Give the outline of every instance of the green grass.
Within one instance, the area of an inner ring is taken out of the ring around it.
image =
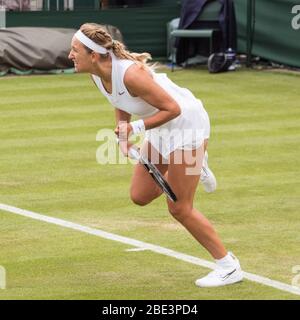
[[[0,154],[0,202],[155,244],[188,254],[211,260],[207,252],[168,214],[164,199],[160,198],[142,209],[129,201],[128,191],[132,165],[99,165],[96,161],[96,151],[100,144],[95,137],[100,128],[114,128],[114,111],[96,89],[87,75],[58,75],[53,76],[15,77],[0,79]],[[300,113],[299,98],[300,77],[296,75],[240,70],[235,72],[212,75],[203,70],[184,70],[168,74],[177,84],[191,89],[203,102],[211,118],[212,132],[209,148],[210,165],[218,178],[218,190],[213,194],[207,194],[199,187],[195,205],[212,221],[228,249],[232,250],[239,257],[244,270],[290,284],[295,275],[292,271],[293,266],[300,265],[300,226],[299,211],[300,205],[299,170]],[[7,290],[0,290],[0,299],[300,299],[298,296],[248,281],[232,286],[214,289],[198,289],[193,283],[195,279],[208,273],[206,269],[148,251],[126,252],[129,246],[1,211],[0,231],[0,264],[7,270]]]

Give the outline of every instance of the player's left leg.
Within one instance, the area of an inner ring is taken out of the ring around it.
[[[193,206],[194,195],[199,181],[199,174],[203,159],[204,153],[203,144],[199,149],[190,151],[176,150],[171,154],[168,169],[168,182],[179,200],[175,202],[167,200],[169,211],[175,219],[179,221],[194,237],[212,256],[220,267],[221,272],[210,274],[209,280],[208,278],[197,280],[196,284],[199,286],[218,286],[236,282],[242,280],[242,275],[238,260],[228,253],[215,230],[209,220]],[[181,163],[178,159],[182,160]]]
[[[168,168],[168,181],[172,189],[178,198],[177,202],[168,201],[168,208],[173,217],[181,223],[196,239],[200,243],[209,251],[214,258],[219,259],[224,257],[227,253],[224,247],[214,229],[210,223],[197,209],[193,207],[193,202],[194,196],[199,180],[199,173],[202,165],[203,157],[203,146],[198,149],[189,151],[179,150],[175,150],[170,156]],[[179,159],[183,161],[178,161]]]

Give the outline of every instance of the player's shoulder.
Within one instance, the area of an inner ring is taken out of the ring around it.
[[[145,67],[136,63],[134,63],[127,69],[124,76],[124,80],[125,84],[131,84],[143,82],[150,81],[152,80],[152,76],[150,71]]]

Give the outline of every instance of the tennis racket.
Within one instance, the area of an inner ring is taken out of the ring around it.
[[[153,179],[171,201],[176,202],[177,198],[175,194],[169,185],[155,165],[150,162],[147,157],[145,157],[138,152],[134,147],[131,147],[128,151],[128,156],[133,159],[138,160],[145,168],[149,173]]]

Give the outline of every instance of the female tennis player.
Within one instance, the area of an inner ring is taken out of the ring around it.
[[[113,40],[100,24],[87,23],[82,25],[73,37],[69,57],[74,63],[76,72],[89,72],[97,87],[115,108],[116,126],[115,133],[125,141],[121,146],[121,150],[126,156],[131,145],[128,141],[129,136],[140,133],[145,131],[145,138],[140,152],[146,154],[150,161],[155,161],[160,172],[164,174],[170,186],[177,197],[176,203],[167,199],[168,210],[215,259],[217,268],[204,277],[195,281],[196,285],[200,287],[213,287],[236,283],[242,280],[243,274],[238,260],[230,251],[228,253],[209,220],[193,206],[193,201],[199,180],[201,171],[204,176],[203,180],[206,190],[210,192],[214,190],[216,186],[213,174],[208,168],[205,156],[209,135],[209,118],[200,100],[196,99],[190,91],[176,85],[166,75],[154,72],[146,63],[152,57],[147,53],[138,54],[129,52],[121,42]],[[141,163],[137,163],[135,167],[130,190],[131,199],[136,204],[143,206],[160,196],[162,192]],[[131,115],[136,115],[140,120],[131,121]]]

